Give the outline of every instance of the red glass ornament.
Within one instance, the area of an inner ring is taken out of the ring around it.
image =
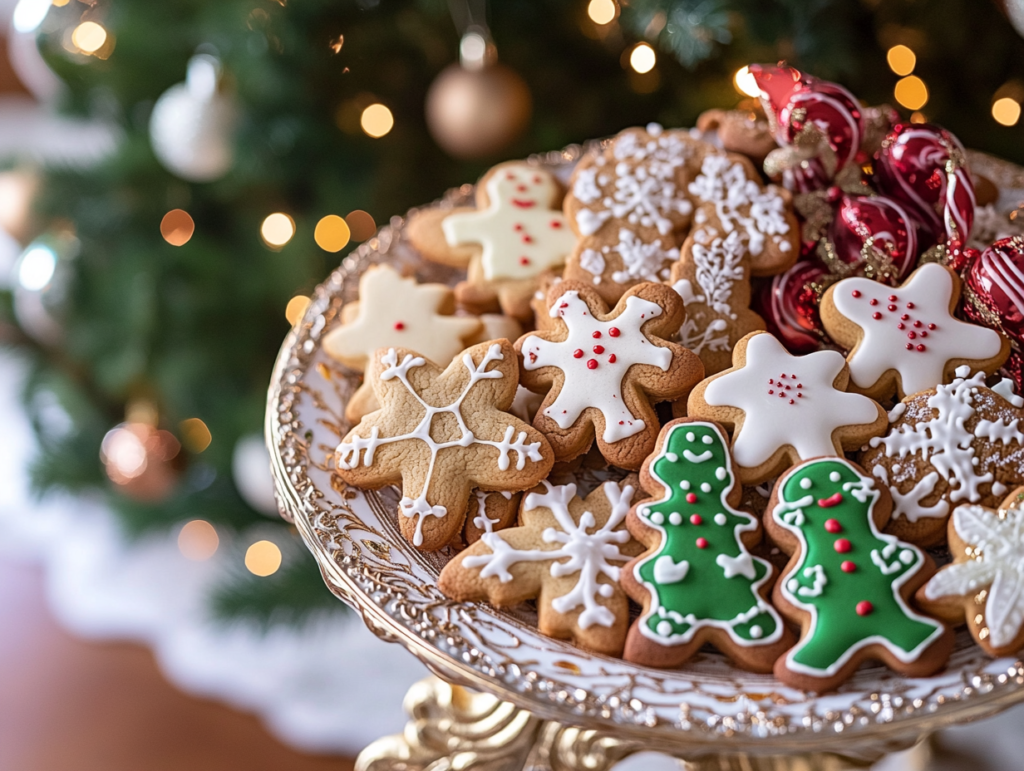
[[[925,124],[898,124],[886,137],[877,155],[875,166],[875,182],[879,191],[904,205],[927,233],[929,243],[947,242],[955,252],[965,243],[973,226],[975,205],[974,187],[966,167],[964,148],[954,135],[941,127]],[[923,232],[921,240],[926,240]]]
[[[817,261],[805,260],[797,263],[787,271],[763,283],[755,298],[755,310],[764,318],[767,327],[793,354],[804,354],[825,348],[829,340],[824,332],[819,313],[820,298],[810,284],[820,281],[829,275],[827,269]]]
[[[1016,236],[996,241],[975,259],[970,262],[964,272],[965,294],[963,305],[964,315],[972,321],[1001,330],[1020,348],[1024,337],[1024,236]]]
[[[873,239],[873,245],[892,260],[895,273],[889,276],[872,276],[885,283],[895,286],[914,269],[918,255],[916,225],[909,213],[895,201],[884,196],[844,195],[841,200],[829,229],[828,235],[835,248],[836,256],[846,264],[862,266],[864,262],[862,251],[865,244],[869,239]],[[858,273],[865,272],[859,268]]]
[[[761,91],[761,99],[776,141],[783,147],[794,145],[803,132],[812,128],[822,131],[829,146],[835,154],[836,164],[833,174],[855,160],[864,132],[862,112],[859,102],[849,91],[837,84],[821,80],[786,65],[761,65],[753,64],[749,69]],[[820,157],[807,159],[783,173],[783,182],[787,188],[802,192],[807,192],[827,187],[831,181],[825,165]]]

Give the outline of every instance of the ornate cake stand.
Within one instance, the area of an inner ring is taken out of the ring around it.
[[[269,391],[266,429],[280,510],[296,527],[316,559],[329,590],[360,613],[367,626],[384,641],[401,643],[438,676],[414,686],[405,702],[412,719],[403,734],[376,741],[359,757],[359,769],[588,769],[599,771],[638,751],[659,751],[680,759],[694,769],[835,769],[865,766],[890,752],[910,747],[938,728],[991,715],[1024,699],[1024,663],[1016,658],[990,659],[962,631],[946,671],[923,680],[901,677],[882,667],[864,667],[835,693],[819,696],[784,687],[772,677],[741,672],[710,650],[682,670],[660,671],[589,653],[541,635],[529,610],[498,611],[485,604],[452,602],[437,590],[437,575],[450,554],[421,554],[400,536],[395,491],[364,492],[347,486],[331,473],[330,455],[349,427],[343,416],[346,401],[359,383],[359,375],[328,359],[319,345],[343,304],[356,299],[359,274],[369,265],[386,261],[427,281],[455,282],[455,271],[422,261],[406,241],[403,218],[397,218],[345,260],[314,293],[309,308],[284,341]],[[1024,171],[982,155],[971,162],[1005,191],[1024,189]],[[532,159],[566,178],[581,149],[577,147]],[[464,186],[434,205],[450,207],[470,199],[472,186]]]

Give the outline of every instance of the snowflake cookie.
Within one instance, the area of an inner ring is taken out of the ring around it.
[[[446,565],[439,578],[439,587],[447,596],[460,601],[486,600],[499,607],[511,606],[536,598],[539,630],[545,635],[568,640],[585,649],[610,655],[621,655],[628,625],[628,599],[619,584],[621,565],[642,550],[623,527],[626,515],[637,496],[635,474],[620,483],[607,481],[584,499],[576,495],[576,484],[554,485],[546,481],[524,497],[519,526],[486,534]]]
[[[434,208],[419,211],[410,219],[409,232],[411,242],[427,259],[467,269],[467,278],[454,289],[460,305],[473,313],[484,313],[499,310],[518,319],[531,320],[529,303],[541,275],[562,265],[576,243],[576,238],[561,210],[562,187],[550,171],[524,162],[507,162],[492,168],[479,182],[476,189],[476,206],[447,210]]]
[[[683,303],[673,290],[661,284],[645,283],[631,288],[610,312],[600,296],[585,283],[566,281],[551,285],[547,298],[547,318],[536,333],[524,336],[515,345],[521,356],[521,383],[531,390],[547,394],[533,423],[550,440],[557,460],[569,460],[587,451],[596,435],[598,448],[609,464],[636,471],[654,447],[659,425],[652,403],[681,397],[702,378],[703,368],[699,358],[683,347],[666,339],[681,325],[684,315]]]
[[[954,623],[963,623],[965,619],[976,642],[992,656],[1016,655],[1024,645],[1024,508],[1024,488],[1018,488],[996,509],[970,504],[957,507],[948,523],[948,540],[954,563],[942,568],[916,595],[922,607]]]
[[[528,424],[508,413],[517,389],[518,365],[511,343],[503,340],[470,347],[444,370],[413,351],[401,348],[380,348],[373,357],[366,375],[382,408],[364,418],[340,443],[335,453],[338,474],[347,484],[372,489],[400,483],[399,523],[403,535],[422,551],[444,548],[462,530],[472,489],[514,492],[530,488],[546,477],[553,464],[553,453],[545,438]]]
[[[950,268],[931,262],[915,270],[901,287],[893,288],[866,278],[847,278],[829,287],[822,299],[821,316],[825,330],[836,342],[850,350],[847,360],[850,368],[851,389],[882,401],[896,393],[899,398],[950,382],[956,370],[964,364],[992,375],[1009,356],[1009,341],[994,330],[961,321],[953,316],[960,296],[960,280]]]
[[[842,455],[844,451],[858,449],[869,439],[883,433],[887,424],[884,409],[867,396],[845,392],[850,374],[842,355],[835,351],[821,351],[794,357],[768,332],[754,332],[740,340],[733,352],[733,367],[701,382],[688,397],[687,408],[689,416],[721,423],[733,430],[732,454],[741,483],[752,485],[768,480],[789,466],[819,456]]]
[[[665,130],[653,123],[645,129],[631,128],[622,132],[598,152],[583,157],[575,169],[565,201],[566,216],[580,238],[566,264],[565,278],[591,282],[606,302],[615,303],[628,288],[642,281],[667,281],[671,267],[691,230],[706,244],[735,232],[743,245],[746,261],[755,275],[769,275],[786,269],[797,259],[799,234],[788,193],[778,188],[763,186],[754,165],[743,156],[728,154],[682,130]]]
[[[775,663],[775,676],[788,685],[815,692],[832,690],[852,675],[862,661],[873,658],[908,676],[923,677],[942,669],[953,646],[953,632],[942,623],[912,609],[909,601],[915,591],[935,572],[932,559],[918,548],[882,532],[891,514],[891,500],[887,490],[846,458],[818,458],[791,469],[778,480],[770,500],[766,526],[770,538],[792,558],[772,593],[775,607],[801,630],[799,642]]]
[[[983,372],[972,375],[968,366],[958,368],[954,382],[903,398],[890,413],[891,424],[885,436],[873,438],[857,461],[888,486],[896,505],[889,531],[920,546],[938,545],[945,538],[947,520],[955,504],[970,503],[995,508],[1009,491],[1024,484],[1024,435],[1021,431],[1024,401],[1013,393],[1011,381],[1003,380],[989,389]]]
[[[399,346],[415,350],[428,359],[442,365],[447,365],[483,327],[481,320],[471,316],[454,316],[455,304],[452,290],[441,284],[419,284],[412,278],[403,277],[393,268],[387,265],[370,266],[359,279],[359,301],[345,305],[340,312],[340,324],[325,335],[322,345],[326,353],[346,366],[358,372],[364,372],[375,350],[382,347]],[[355,422],[379,407],[368,382],[363,382],[346,405],[346,419]]]
[[[717,424],[682,419],[670,422],[661,431],[655,453],[646,460],[641,473],[641,486],[654,497],[634,507],[627,518],[627,528],[648,550],[623,570],[622,584],[627,594],[643,606],[642,615],[631,625],[623,658],[645,666],[675,667],[690,659],[706,642],[714,644],[740,666],[753,671],[771,672],[776,659],[795,641],[768,599],[776,572],[770,563],[751,554],[750,549],[761,539],[759,520],[736,507],[742,495],[728,451],[728,439]]]

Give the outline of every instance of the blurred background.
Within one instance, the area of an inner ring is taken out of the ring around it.
[[[706,108],[742,106],[752,92],[743,65],[782,59],[823,78],[839,81],[869,104],[889,103],[911,120],[942,123],[969,146],[1024,163],[1024,0],[154,0],[0,0],[0,769],[341,769],[367,741],[402,728],[401,696],[425,672],[403,651],[377,642],[329,593],[294,533],[277,515],[261,433],[265,395],[276,350],[318,281],[390,217],[475,178],[496,161],[553,149],[648,122],[689,127]],[[1012,738],[1024,715],[1012,712],[994,722],[945,734],[939,768],[1019,768]],[[482,65],[485,42],[496,45],[498,64]]]

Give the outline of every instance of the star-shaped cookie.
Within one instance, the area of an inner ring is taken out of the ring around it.
[[[339,443],[335,456],[339,476],[347,483],[370,490],[397,483],[402,486],[399,523],[404,536],[423,551],[440,550],[462,530],[472,489],[514,492],[530,488],[546,477],[553,463],[553,452],[544,437],[530,426],[507,412],[514,398],[518,380],[518,364],[510,342],[503,340],[470,347],[444,370],[413,351],[401,348],[377,349],[366,374],[382,409],[368,415]]]
[[[948,542],[954,561],[940,570],[917,594],[918,602],[926,609],[953,623],[967,622],[969,630],[977,643],[992,656],[1016,655],[1024,644],[1024,496],[1024,488],[1019,488],[1006,498],[997,510],[978,505],[963,505],[954,510],[948,526]]]
[[[741,482],[748,486],[766,481],[792,465],[819,456],[842,456],[844,451],[859,448],[870,438],[882,434],[887,426],[886,414],[879,404],[866,396],[845,392],[850,374],[842,355],[834,351],[821,351],[802,356],[792,356],[771,333],[754,332],[739,341],[733,353],[733,367],[701,382],[688,397],[687,410],[691,417],[719,422],[733,430],[732,453]]]
[[[610,312],[601,297],[588,285],[565,280],[550,287],[548,294],[548,315],[553,323],[546,323],[535,333],[522,337],[515,345],[522,358],[521,384],[546,396],[534,419],[534,425],[548,437],[558,460],[569,460],[587,451],[596,435],[599,450],[610,464],[636,470],[653,448],[660,427],[652,403],[684,396],[703,376],[703,366],[693,353],[668,339],[682,323],[685,313],[681,299],[670,287],[646,282],[630,289]]]
[[[957,368],[963,365],[992,374],[1003,364],[1009,353],[1009,342],[994,330],[961,321],[953,316],[960,294],[960,280],[950,268],[933,262],[916,269],[901,287],[893,288],[865,278],[847,278],[831,286],[822,298],[821,315],[825,330],[837,342],[850,350],[847,360],[850,370],[852,390],[880,399],[888,398],[895,392],[899,398],[950,382]]]
[[[415,279],[403,277],[388,264],[369,267],[361,276],[359,286],[359,301],[343,306],[340,316],[341,324],[324,336],[323,347],[328,354],[350,368],[363,373],[375,349],[396,346],[409,348],[445,367],[483,327],[480,320],[471,316],[454,316],[454,300],[451,290],[442,284],[418,284]],[[377,408],[370,386],[365,381],[350,400],[346,408],[346,417],[353,422]]]
[[[641,497],[635,475],[619,483],[607,481],[584,499],[576,495],[576,484],[554,485],[546,481],[523,500],[520,526],[485,534],[475,543],[446,565],[439,578],[439,587],[447,596],[460,601],[486,600],[501,608],[536,598],[540,632],[559,639],[567,639],[583,648],[610,655],[621,655],[629,619],[628,599],[619,584],[621,566],[644,548],[625,531],[625,517],[633,502]]]

